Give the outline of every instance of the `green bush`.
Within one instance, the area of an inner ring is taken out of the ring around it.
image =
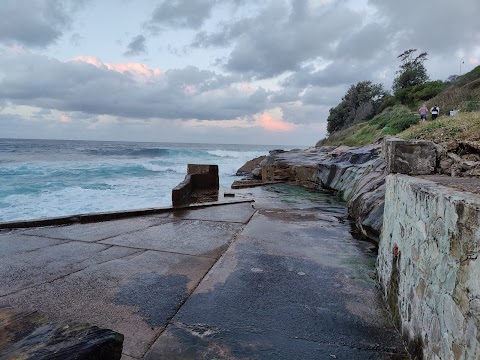
[[[379,115],[372,119],[369,123],[375,125],[376,129],[380,130],[381,128],[382,133],[387,132],[391,135],[394,135],[396,130],[397,133],[402,131],[413,125],[418,123],[418,116],[410,111],[408,108],[402,105],[397,105],[392,108],[387,109]]]
[[[397,129],[387,126],[383,128],[381,134],[384,135],[395,135],[400,132]]]
[[[443,91],[445,87],[445,83],[439,80],[435,81],[429,81],[409,88],[397,90],[395,94],[395,98],[402,104],[406,105],[410,107],[415,107],[418,103],[426,101],[434,97],[439,94]]]
[[[390,124],[390,127],[397,130],[397,132],[400,132],[405,130],[411,126],[417,124],[418,124],[419,120],[417,116],[415,116],[409,115],[402,118],[397,119],[393,120]]]
[[[435,81],[430,81],[420,85],[415,86],[412,93],[413,99],[416,103],[421,100],[425,101],[430,99],[434,97],[440,93],[444,90],[445,86],[443,82],[439,80]]]

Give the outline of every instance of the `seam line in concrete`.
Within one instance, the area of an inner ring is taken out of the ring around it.
[[[200,219],[181,218],[177,218],[177,220],[182,221],[200,221],[204,222],[223,223],[229,223],[246,225],[249,221],[251,217],[251,215],[248,220],[246,222],[242,221],[224,220],[218,220]]]
[[[174,314],[167,320],[164,329],[160,331],[158,335],[152,339],[148,346],[147,350],[142,354],[141,359],[145,356],[155,343],[160,337],[167,329],[172,323],[172,321],[181,309],[198,287],[211,271],[214,266],[223,258],[225,254],[241,233],[244,230],[245,226],[244,226],[235,233],[230,242],[227,242],[227,246],[223,252],[212,264],[186,297],[178,307]],[[245,225],[247,225],[250,220],[257,212],[256,208],[249,220]]]
[[[105,243],[100,243],[98,244],[104,245],[108,245],[130,249],[136,250],[149,251],[161,253],[171,254],[184,256],[193,257],[197,257],[204,258],[212,260],[213,259],[214,260],[217,258],[213,256],[208,256],[196,254],[184,253],[172,251],[142,248],[133,247],[124,245],[110,244]]]
[[[208,256],[196,254],[184,253],[172,251],[146,248],[142,248],[124,245],[109,243],[103,243],[99,241],[104,241],[110,239],[108,238],[96,241],[74,240],[71,239],[53,238],[39,235],[27,234],[22,235],[28,236],[45,238],[46,239],[63,241],[65,243],[58,244],[54,244],[30,251],[33,252],[44,248],[51,247],[73,242],[78,242],[86,244],[90,244],[101,245],[108,247],[99,251],[103,251],[112,247],[117,247],[130,249],[142,251],[151,251],[179,255],[194,257],[199,257],[209,259],[216,259],[216,256]],[[120,235],[117,235],[110,238],[112,238]]]
[[[38,251],[52,247],[60,245],[67,244],[73,241],[69,240],[61,243],[53,244],[45,246],[30,250],[23,252],[26,254]],[[58,239],[54,239],[46,238],[52,240],[56,240]]]
[[[136,232],[145,230],[155,226],[164,225],[159,223],[160,224],[154,224],[146,226],[145,228],[128,231],[123,232],[119,234],[114,235],[103,238],[97,239],[99,240],[90,241],[78,239],[71,239],[59,237],[49,236],[41,234],[40,235],[24,233],[20,232],[21,235],[26,236],[38,237],[50,239],[54,240],[69,241],[76,241],[88,243],[96,243],[118,236],[131,234]]]
[[[47,284],[51,284],[58,280],[63,279],[71,275],[75,274],[84,270],[92,266],[102,265],[107,263],[111,261],[119,260],[132,255],[137,254],[137,252],[135,253],[126,255],[93,264],[82,268],[64,275],[60,276],[49,281],[46,281],[42,282],[20,289],[16,291],[1,295],[0,294],[0,298],[6,297],[12,295],[17,294],[23,291],[35,288],[39,286]],[[104,249],[99,252],[106,250]],[[140,252],[144,252],[144,249],[143,251]]]

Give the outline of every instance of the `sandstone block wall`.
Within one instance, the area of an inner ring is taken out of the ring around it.
[[[380,241],[377,262],[378,275],[385,295],[404,336],[408,341],[410,351],[421,355],[426,359],[480,359],[480,353],[480,249],[480,196],[470,193],[460,192],[441,186],[429,181],[402,175],[387,176],[383,230]]]
[[[416,141],[408,141],[395,138],[388,138],[384,140],[383,151],[388,173],[398,173],[414,175],[430,174],[435,171],[437,159],[437,150],[435,145],[433,142],[420,140]]]

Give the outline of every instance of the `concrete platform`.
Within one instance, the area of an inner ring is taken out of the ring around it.
[[[53,320],[68,320],[88,323],[120,332],[125,335],[123,359],[408,359],[398,333],[391,325],[373,279],[375,255],[370,244],[360,242],[352,237],[345,207],[327,195],[304,189],[284,186],[240,190],[244,196],[254,196],[256,203],[229,204],[193,210],[183,210],[106,222],[0,231],[0,299],[0,305],[9,305],[26,310],[39,310]]]

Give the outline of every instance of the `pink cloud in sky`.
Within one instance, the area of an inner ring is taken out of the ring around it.
[[[254,90],[248,83],[244,82],[242,84],[241,82],[239,86],[240,88],[240,89],[247,93],[253,93],[254,91]]]
[[[472,57],[468,58],[468,63],[472,65],[475,65],[479,63],[479,59],[475,57]]]
[[[293,130],[295,126],[294,124],[282,121],[282,120],[276,118],[272,115],[268,113],[259,114],[257,118],[261,126],[265,129],[269,131],[280,131],[284,132]]]
[[[157,68],[149,68],[146,64],[134,63],[105,63],[95,57],[91,56],[76,56],[68,61],[81,61],[99,67],[99,68],[104,67],[110,70],[115,71],[121,73],[129,72],[142,77],[146,79],[161,76],[161,71]]]
[[[199,92],[196,86],[192,84],[189,85],[184,85],[183,88],[184,93],[188,95],[193,95]]]
[[[67,123],[72,122],[72,118],[69,116],[65,114],[61,114],[63,115],[60,115],[60,122],[65,123]]]

